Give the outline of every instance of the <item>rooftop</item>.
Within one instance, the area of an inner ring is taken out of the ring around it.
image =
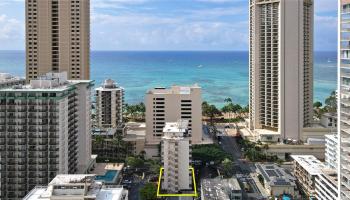
[[[323,163],[314,156],[312,155],[291,155],[292,159],[296,162],[310,174],[312,175],[316,175],[320,174],[321,170],[321,169],[325,167]]]
[[[2,89],[1,91],[44,91],[42,90],[48,91],[46,90],[55,91],[63,91],[71,88],[75,85],[81,83],[91,83],[94,81],[88,80],[67,80],[67,74],[66,72],[63,72],[59,73],[48,73],[35,79],[30,81],[30,84],[24,85],[18,85],[14,86],[11,88]]]
[[[110,79],[106,79],[102,85],[100,85],[102,86],[95,89],[98,90],[106,90],[104,91],[113,90],[124,90],[124,88],[118,86],[116,82],[114,80]]]
[[[147,90],[147,94],[182,94],[187,95],[191,94],[192,89],[200,89],[199,85],[197,84],[192,85],[194,86],[177,86],[175,85],[170,88],[161,87],[157,87],[148,91]]]
[[[85,197],[94,198],[97,200],[115,200],[124,199],[120,196],[127,195],[127,191],[121,186],[107,186],[100,182],[95,181],[95,175],[81,174],[77,174],[73,175],[71,174],[69,175],[58,175],[51,181],[47,187],[36,187],[31,191],[27,195],[23,200],[50,200],[54,196],[58,197],[63,195],[67,200],[71,195],[72,199],[74,198],[81,198]]]
[[[337,186],[338,178],[336,170],[327,168],[325,168],[321,169],[322,176],[323,174],[329,182],[330,181],[334,186]]]
[[[226,179],[214,178],[216,179],[204,179],[201,181],[202,195],[205,198],[202,200],[229,200],[229,193],[234,190],[238,192],[241,192],[241,188],[236,178]]]
[[[289,173],[284,169],[280,167],[275,164],[256,164],[257,170],[258,173],[262,175],[265,181],[268,182],[270,186],[295,186],[295,178]]]
[[[5,82],[18,81],[22,80],[24,81],[25,79],[21,77],[17,77],[7,73],[0,73],[0,84]]]

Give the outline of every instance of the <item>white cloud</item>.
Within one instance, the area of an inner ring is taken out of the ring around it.
[[[24,25],[19,21],[15,19],[7,17],[6,15],[0,15],[0,40],[11,39],[17,39],[23,37],[24,33]]]

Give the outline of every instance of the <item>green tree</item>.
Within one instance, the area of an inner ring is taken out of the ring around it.
[[[322,103],[319,101],[315,101],[317,102],[314,102],[313,106],[314,108],[318,108],[318,109],[322,107]]]
[[[221,167],[223,171],[223,175],[226,177],[228,177],[232,176],[233,172],[233,163],[230,159],[226,158],[221,162]]]
[[[220,116],[221,114],[220,110],[214,105],[210,105],[206,102],[204,101],[202,104],[202,112],[203,116],[205,116],[209,118],[210,122],[211,125],[214,126],[214,119],[216,116]]]
[[[220,148],[220,146],[216,144],[210,144],[206,145],[193,145],[192,148],[192,156],[193,160],[200,160],[204,163],[207,163],[213,161],[216,163],[220,163],[226,158],[230,158],[229,154],[228,154]]]
[[[336,112],[337,108],[337,104],[336,93],[334,90],[328,98],[326,98],[325,103],[325,107],[326,107],[328,112]]]
[[[228,97],[229,98],[225,98],[224,102],[228,103],[232,103],[232,99]]]
[[[144,161],[142,159],[133,157],[128,157],[126,160],[127,165],[131,167],[132,168],[138,168],[144,166]]]
[[[155,184],[151,183],[146,183],[144,187],[140,189],[140,195],[142,200],[156,200],[157,198],[157,186]]]

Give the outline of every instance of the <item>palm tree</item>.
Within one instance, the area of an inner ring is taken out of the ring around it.
[[[228,103],[232,103],[232,99],[228,97],[229,98],[225,98],[224,101],[224,102]]]

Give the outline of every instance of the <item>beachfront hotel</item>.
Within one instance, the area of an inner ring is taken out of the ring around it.
[[[91,140],[90,136],[91,118],[91,89],[93,85],[92,81],[78,80],[68,81],[66,72],[60,73],[49,73],[35,80],[31,80],[29,85],[15,86],[11,88],[0,89],[0,169],[1,191],[0,198],[3,200],[13,200],[22,198],[37,185],[47,185],[57,174],[86,173],[93,163],[91,152]]]
[[[338,136],[340,140],[340,153],[339,157],[340,163],[339,165],[340,169],[339,179],[340,183],[340,199],[350,199],[350,0],[342,0],[339,8],[340,16],[340,21],[339,19],[340,27],[340,33],[339,49],[338,53],[339,57],[340,73],[339,72],[340,80],[340,90],[339,94],[340,108],[340,131]]]
[[[170,88],[166,88],[160,87],[149,90],[146,94],[145,100],[146,110],[146,145],[145,149],[147,156],[151,157],[159,155],[158,150],[158,146],[163,136],[163,130],[166,122],[172,122],[180,120],[178,119],[188,120],[188,130],[190,139],[193,144],[201,143],[202,139],[202,106],[201,89],[197,84],[192,86],[173,86]]]
[[[68,72],[68,80],[89,80],[90,54],[90,0],[25,0],[26,10],[26,78],[27,82],[49,72]]]
[[[189,169],[190,165],[190,156],[191,152],[190,145],[190,140],[188,136],[188,121],[184,120],[180,120],[176,122],[167,122],[163,130],[164,135],[162,138],[161,148],[162,150],[162,161],[164,168],[163,176],[162,189],[172,193],[177,193],[183,190],[191,190],[192,176]]]
[[[300,139],[303,127],[307,127],[311,124],[313,113],[313,25],[314,5],[312,0],[277,0],[273,1],[263,0],[250,0],[249,10],[250,16],[250,25],[249,32],[250,37],[249,60],[249,89],[250,107],[249,126],[250,130],[258,134],[264,134],[273,137],[277,134],[282,139]]]
[[[124,88],[119,87],[113,80],[107,78],[101,86],[95,89],[96,101],[96,112],[97,124],[99,128],[115,128],[122,125],[123,121],[123,117],[124,95]]]

